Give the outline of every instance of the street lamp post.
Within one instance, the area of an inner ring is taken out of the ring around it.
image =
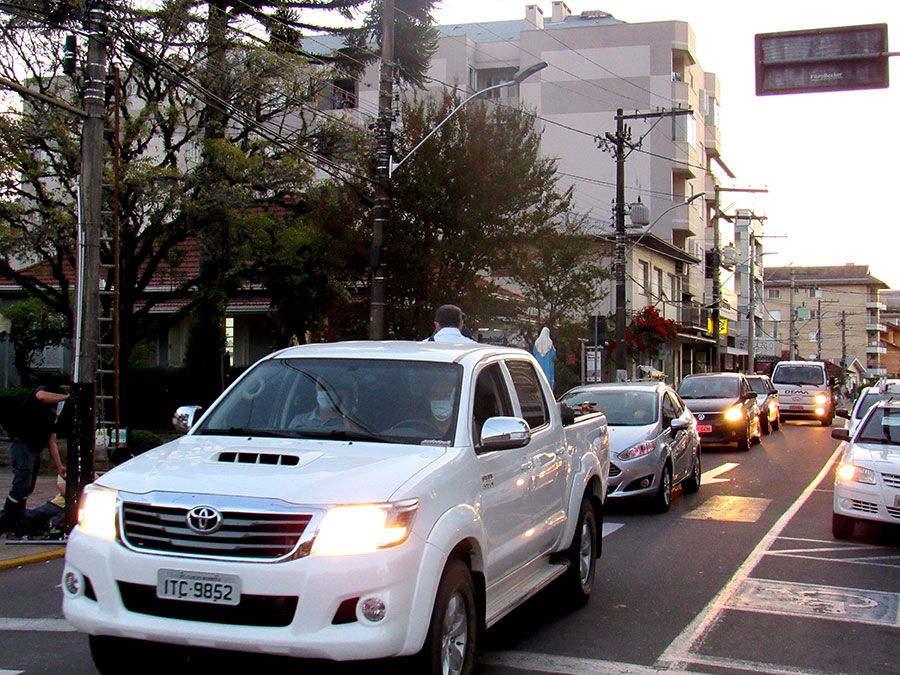
[[[377,340],[385,338],[386,277],[381,250],[384,234],[390,223],[390,209],[391,179],[395,170],[403,164],[451,118],[463,107],[478,96],[491,91],[519,84],[532,75],[547,67],[547,63],[542,61],[516,72],[511,80],[502,82],[479,90],[470,95],[454,108],[400,160],[395,162],[390,154],[384,162],[379,156],[379,165],[384,167],[379,184],[381,188],[380,192],[385,196],[381,208],[377,209],[375,227],[373,238],[373,249],[372,262],[373,270],[370,316],[370,339]]]

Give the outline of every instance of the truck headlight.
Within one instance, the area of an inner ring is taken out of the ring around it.
[[[655,449],[655,441],[646,441],[635,445],[617,454],[619,459],[624,460],[628,460],[649,454]]]
[[[83,533],[103,539],[112,541],[116,539],[117,530],[118,494],[116,490],[96,485],[89,485],[85,488],[78,512],[78,525]]]
[[[418,500],[405,500],[405,501],[383,504],[339,505],[331,508],[325,515],[317,533],[311,551],[312,555],[328,556],[355,555],[369,553],[401,544],[408,538],[413,518],[418,508]]]
[[[740,406],[733,406],[724,411],[724,418],[726,421],[733,422],[738,421],[742,419],[744,415],[743,410]]]
[[[814,400],[815,404],[821,406],[827,403],[828,397],[824,394],[820,393],[815,395]]]
[[[875,476],[875,471],[871,469],[848,463],[841,463],[838,467],[836,473],[838,480],[847,481],[853,481],[861,483],[870,484],[874,485],[876,481]]]

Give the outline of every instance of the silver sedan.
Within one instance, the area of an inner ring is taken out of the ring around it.
[[[609,498],[649,497],[657,511],[664,512],[670,508],[672,488],[680,483],[685,494],[699,491],[701,470],[700,442],[693,416],[673,389],[665,384],[655,383],[624,383],[585,385],[570,390],[560,398],[560,402],[572,408],[577,415],[600,411],[606,414],[610,433],[610,451]]]

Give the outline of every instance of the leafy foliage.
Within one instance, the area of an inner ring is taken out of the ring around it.
[[[12,341],[15,347],[15,355],[14,364],[24,381],[30,381],[33,372],[42,365],[42,353],[45,348],[58,345],[66,340],[69,335],[67,322],[63,316],[35,297],[14,304],[4,309],[4,315],[10,320]]]

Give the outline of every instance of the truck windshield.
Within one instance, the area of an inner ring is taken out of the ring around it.
[[[702,399],[737,398],[740,394],[740,380],[736,377],[704,376],[692,376],[684,379],[677,391],[682,398]]]
[[[459,396],[462,368],[455,364],[392,360],[362,359],[285,358],[267,360],[252,369],[213,409],[195,433],[209,435],[234,435],[376,441],[380,442],[449,445],[453,443],[459,404]]]
[[[821,386],[825,384],[825,375],[824,370],[821,366],[803,365],[779,366],[775,368],[772,378],[772,382],[776,384],[807,385],[816,385]]]

